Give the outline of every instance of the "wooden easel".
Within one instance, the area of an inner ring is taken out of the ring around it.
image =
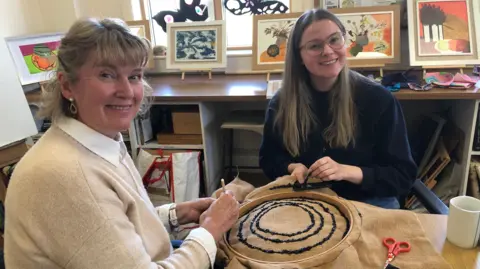
[[[270,74],[273,73],[283,73],[283,70],[279,69],[275,70],[271,70],[267,72],[267,76],[266,78],[267,82],[270,81]]]
[[[185,78],[185,73],[188,72],[208,72],[208,78],[211,79],[212,77],[212,70],[210,69],[182,69],[180,70],[181,72],[181,80],[184,80]]]
[[[438,66],[422,66],[423,72],[423,76],[424,78],[426,74],[428,69],[434,70],[445,69],[459,69],[460,73],[463,74],[464,72],[464,68],[467,68],[467,66],[465,65],[445,66],[440,66],[440,65]]]

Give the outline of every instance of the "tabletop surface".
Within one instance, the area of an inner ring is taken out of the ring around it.
[[[186,74],[185,79],[181,80],[181,75],[167,74],[169,75],[161,75],[151,76],[147,78],[149,83],[153,89],[153,95],[156,101],[182,101],[189,102],[212,101],[257,101],[266,100],[267,78],[266,74],[236,75],[213,74],[210,81],[207,74],[201,75],[191,74],[193,75]],[[480,99],[480,92],[478,88],[473,88],[466,90],[435,88],[429,91],[415,91],[408,89],[404,89],[393,93],[397,98],[403,100],[424,100],[447,99]],[[270,80],[281,79],[279,75],[272,74]]]
[[[470,249],[464,249],[457,247],[446,240],[447,220],[447,215],[418,214],[418,217],[425,231],[427,237],[430,241],[435,249],[444,257],[447,262],[449,262],[454,269],[480,269],[480,248]]]
[[[147,80],[153,89],[153,97],[155,102],[218,102],[259,101],[267,101],[267,82],[265,74],[240,75],[235,75],[213,74],[211,80],[208,79],[208,75],[186,75],[184,80],[181,80],[181,75],[162,75],[148,76]],[[405,89],[393,93],[400,100],[429,100],[480,99],[480,88],[473,88],[466,90],[447,89],[435,88],[431,90],[422,92]],[[40,91],[34,91],[25,94],[29,103],[38,103],[41,98]],[[274,74],[269,78],[273,80],[282,79],[279,75]]]

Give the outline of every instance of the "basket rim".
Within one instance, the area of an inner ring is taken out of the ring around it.
[[[223,236],[224,245],[236,256],[253,262],[264,264],[279,265],[304,262],[319,258],[319,256],[324,256],[336,251],[340,254],[343,250],[353,244],[360,237],[361,219],[355,206],[349,201],[343,198],[313,191],[306,191],[304,192],[287,192],[268,194],[247,202],[240,207],[239,220],[252,209],[261,204],[269,201],[293,198],[308,198],[328,203],[337,206],[338,210],[342,212],[350,222],[350,226],[348,231],[344,237],[339,242],[329,249],[325,251],[302,259],[278,262],[261,260],[246,256],[233,248],[227,239],[227,232]]]

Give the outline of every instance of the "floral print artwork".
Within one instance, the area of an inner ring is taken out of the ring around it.
[[[176,50],[175,61],[215,61],[217,58],[217,48],[216,44],[217,34],[216,30],[188,30],[190,31],[177,30],[175,34],[176,42]]]
[[[351,58],[393,58],[394,47],[393,32],[393,12],[378,12],[380,13],[364,14],[352,14],[338,15],[340,19],[346,27],[346,37],[347,57]]]

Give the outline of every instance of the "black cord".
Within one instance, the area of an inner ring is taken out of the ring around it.
[[[256,206],[247,214],[241,217],[238,226],[237,237],[238,241],[249,248],[261,251],[265,253],[286,254],[300,254],[322,245],[330,240],[334,233],[338,231],[337,226],[337,219],[335,214],[326,206],[332,206],[337,210],[346,224],[346,228],[342,235],[342,239],[346,236],[350,228],[350,221],[342,211],[335,205],[324,202],[303,197],[298,198],[285,198],[268,201]],[[262,227],[260,221],[269,211],[280,207],[297,207],[308,213],[310,220],[310,224],[304,229],[300,231],[289,233],[281,233]],[[250,233],[264,240],[278,244],[282,244],[302,241],[320,233],[324,227],[324,215],[313,206],[319,206],[326,214],[330,216],[332,228],[324,238],[320,239],[314,244],[297,249],[284,249],[278,250],[266,249],[248,242],[246,237],[243,232],[247,222],[252,216],[249,227]],[[315,214],[320,220],[317,228],[311,231],[315,225]],[[226,235],[228,243],[230,241],[230,230]],[[302,235],[296,239],[291,237]],[[271,236],[259,234],[262,232]],[[277,238],[270,238],[273,236]]]

